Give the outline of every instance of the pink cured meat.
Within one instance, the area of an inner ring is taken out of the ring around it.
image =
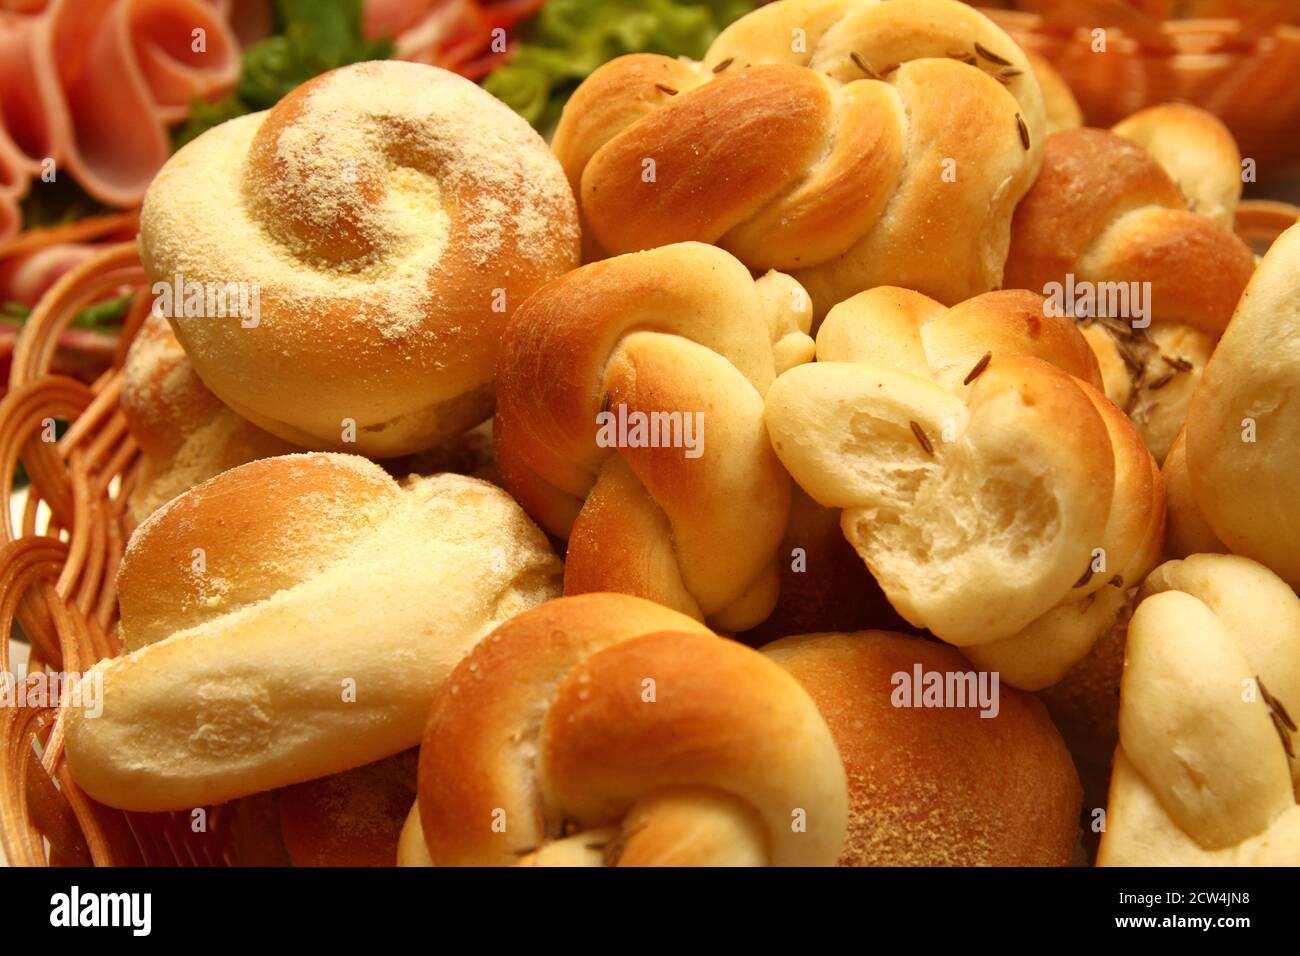
[[[238,80],[240,45],[226,19],[228,0],[55,0],[34,14],[0,14],[0,241],[19,229],[16,203],[41,173],[43,160],[52,159],[57,176],[70,173],[90,195],[111,206],[130,207],[139,203],[149,183],[169,154],[168,126],[184,116],[192,99],[219,97]],[[194,29],[204,30],[205,51],[191,49]]]

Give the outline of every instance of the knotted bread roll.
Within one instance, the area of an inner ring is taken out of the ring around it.
[[[789,513],[790,480],[769,445],[763,421],[763,398],[777,373],[812,356],[810,305],[801,287],[787,276],[772,272],[755,281],[740,262],[716,247],[688,242],[587,265],[547,285],[524,304],[506,327],[498,370],[497,454],[504,485],[548,532],[568,540],[565,592],[615,591],[643,596],[733,631],[757,624],[771,612],[777,593],[776,556]]]
[[[1296,491],[1300,469],[1300,227],[1289,228],[1273,243],[1247,287],[1191,401],[1186,427],[1184,455],[1165,464],[1170,482],[1189,492],[1171,503],[1171,522],[1186,531],[1176,543],[1179,550],[1197,546],[1227,549],[1262,563],[1295,588],[1300,590],[1300,496]]]
[[[419,771],[419,817],[429,857],[435,865],[834,865],[845,839],[847,797],[844,768],[826,724],[811,698],[788,673],[758,652],[712,634],[691,618],[630,595],[592,594],[555,600],[514,618],[481,642],[454,671],[432,707],[422,744]],[[408,847],[401,855],[409,862],[420,857]]]
[[[882,287],[858,295],[830,311],[817,336],[817,362],[785,372],[767,393],[766,414],[774,449],[799,485],[822,505],[842,508],[841,526],[900,614],[915,626],[926,628],[1017,688],[1038,689],[1056,682],[1111,624],[1131,586],[1157,561],[1163,533],[1164,495],[1158,471],[1129,420],[1101,394],[1096,360],[1072,321],[1044,316],[1042,297],[1023,291],[988,293],[951,308],[908,290]]]
[[[164,317],[151,313],[133,339],[124,363],[120,404],[131,434],[143,453],[140,472],[129,494],[124,520],[130,532],[159,507],[203,481],[246,462],[301,450],[250,423],[221,402],[200,380]]]
[[[1059,283],[1063,310],[1078,319],[1100,362],[1107,396],[1130,415],[1157,460],[1164,461],[1185,418],[1192,391],[1256,264],[1249,247],[1231,231],[1231,216],[1240,192],[1240,159],[1231,136],[1216,117],[1190,106],[1164,106],[1146,110],[1120,123],[1113,132],[1088,128],[1059,131],[1047,137],[1041,173],[1015,212],[1003,285],[1048,294],[1050,283]],[[1095,293],[1094,305],[1082,297]]]
[[[1295,759],[1295,713],[1300,710],[1300,601],[1286,583],[1257,563],[1238,556],[1198,555],[1161,565],[1147,579],[1129,629],[1120,705],[1120,744],[1116,751],[1105,831],[1098,858],[1098,865],[1300,865],[1300,808],[1295,804],[1300,765]]]
[[[391,457],[429,447],[491,416],[493,367],[503,320],[539,285],[577,265],[579,244],[575,204],[560,168],[544,142],[522,119],[471,82],[433,67],[401,61],[352,65],[317,77],[283,98],[272,111],[238,118],[212,129],[178,152],[157,175],[145,199],[141,221],[141,256],[150,281],[181,289],[168,316],[201,378],[225,403],[260,427],[300,446]],[[202,290],[238,290],[254,315],[192,314],[187,286]]]
[[[792,636],[764,646],[761,651],[789,671],[812,696],[834,735],[848,778],[850,808],[848,838],[839,863],[848,866],[1061,866],[1068,863],[1077,838],[1080,786],[1070,756],[1041,703],[1031,695],[985,681],[986,698],[981,699],[971,682],[954,683],[952,678],[980,680],[957,651],[931,641],[880,631]],[[964,700],[944,699],[939,706],[919,707],[922,689],[915,681],[916,674],[934,675],[966,696]]]
[[[793,275],[811,292],[818,314],[858,291],[885,283],[915,288],[950,304],[999,286],[1011,215],[1038,170],[1044,136],[1044,111],[1038,84],[1021,49],[986,17],[957,0],[780,0],[749,13],[722,32],[700,63],[643,53],[618,58],[596,70],[569,99],[553,144],[580,204],[588,259],[692,239],[721,245],[755,270],[779,269]]]
[[[102,681],[102,715],[70,709],[65,730],[68,762],[78,785],[101,803],[129,810],[172,810],[201,806],[354,768],[416,745],[433,695],[462,655],[498,623],[558,593],[560,568],[543,535],[503,491],[484,482],[453,475],[409,479],[401,487],[379,467],[354,455],[308,454],[265,459],[235,468],[172,500],[137,529],[124,556],[118,581],[124,655],[98,663],[89,674]]]

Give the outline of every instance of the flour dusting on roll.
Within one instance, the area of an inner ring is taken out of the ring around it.
[[[300,446],[388,457],[420,450],[463,432],[492,414],[491,378],[500,330],[506,318],[534,289],[578,264],[576,206],[562,171],[544,142],[520,117],[469,81],[430,66],[378,61],[334,70],[299,87],[268,112],[241,117],[211,130],[177,153],[158,175],[146,198],[141,221],[141,256],[151,283],[200,377],[224,402],[260,427]],[[237,289],[240,308],[222,307],[214,292]]]

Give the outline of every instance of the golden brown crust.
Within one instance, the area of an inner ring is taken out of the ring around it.
[[[383,867],[395,865],[400,834],[416,794],[417,750],[408,750],[389,758],[338,774],[285,788],[279,794],[279,814],[283,838],[293,865],[324,867],[354,866]]]
[[[133,437],[144,455],[140,476],[131,490],[126,515],[127,531],[133,529],[159,507],[195,485],[235,466],[261,458],[291,453],[299,449],[251,424],[224,405],[200,380],[164,317],[151,313],[136,334],[124,362],[121,407]]]
[[[596,70],[567,104],[555,136],[555,150],[579,198],[589,258],[691,240],[720,244],[754,269],[790,271],[809,289],[819,314],[854,292],[879,284],[907,285],[951,303],[996,286],[1005,255],[1009,216],[1035,174],[1045,130],[1039,86],[1020,49],[982,14],[951,0],[786,0],[761,7],[723,31],[699,65],[646,55],[619,58]]]
[[[433,695],[461,656],[495,624],[558,593],[560,568],[544,537],[503,490],[462,476],[411,477],[401,486],[370,461],[352,456],[306,454],[254,461],[209,480],[160,509],[137,530],[124,557],[118,585],[127,654],[98,663],[92,673],[102,681],[102,714],[70,709],[65,730],[68,763],[79,786],[103,804],[133,810],[171,810],[201,806],[338,772],[379,759],[415,745]]]
[[[905,708],[893,704],[899,673],[912,680],[917,664],[926,673],[971,673],[971,667],[956,650],[923,639],[877,631],[850,634],[816,634],[783,639],[762,650],[794,675],[812,696],[834,734],[849,778],[850,806],[849,837],[839,863],[850,866],[1063,866],[1069,861],[1078,831],[1080,788],[1070,756],[1041,704],[1030,695],[1006,687],[1000,690],[996,717],[980,717],[980,707]]]
[[[755,281],[740,262],[716,247],[686,242],[587,265],[549,284],[523,304],[506,329],[497,373],[498,413],[495,425],[499,464],[505,485],[552,535],[569,538],[565,592],[616,590],[647,597],[730,629],[752,626],[768,615],[776,596],[775,557],[788,514],[790,481],[770,447],[763,422],[762,399],[782,360],[798,361],[811,353],[807,296],[787,278],[773,272]],[[642,414],[652,423],[639,440],[619,434],[618,423]],[[667,434],[647,416],[669,415]]]
[[[180,150],[158,174],[145,199],[141,222],[141,255],[148,277],[162,288],[178,283],[235,284],[258,291],[255,315],[195,315],[175,301],[168,316],[203,382],[230,407],[262,428],[298,445],[390,457],[417,451],[459,434],[492,414],[491,376],[503,321],[531,291],[578,263],[579,237],[575,204],[560,168],[543,141],[524,121],[472,83],[431,66],[386,61],[352,65],[317,77],[286,96],[273,110],[224,123]]]
[[[1048,135],[1041,174],[1015,212],[1003,284],[1047,293],[1050,284],[1094,290],[1099,301],[1105,289],[1139,290],[1151,328],[1143,331],[1135,305],[1130,302],[1129,314],[1104,317],[1088,332],[1105,372],[1107,396],[1131,415],[1150,450],[1163,461],[1185,418],[1192,389],[1255,267],[1252,252],[1231,230],[1232,182],[1240,186],[1234,148],[1218,121],[1190,107],[1146,111],[1112,131],[1076,128]],[[1187,210],[1186,190],[1198,197],[1197,212]],[[1187,179],[1183,188],[1170,176],[1170,168]],[[1080,322],[1091,324],[1094,317],[1080,314]]]
[[[842,846],[847,797],[841,763],[829,731],[808,695],[786,673],[752,650],[712,635],[701,625],[674,611],[626,595],[591,594],[552,601],[505,624],[480,643],[452,675],[430,712],[421,752],[419,784],[421,823],[430,855],[436,865],[483,865],[592,863],[705,865],[739,860],[785,865],[832,865]],[[596,853],[572,845],[599,839]]]

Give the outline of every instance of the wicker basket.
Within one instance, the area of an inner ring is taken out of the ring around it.
[[[1256,160],[1260,180],[1275,180],[1300,163],[1300,25],[1295,24],[1300,5],[1280,0],[1256,3],[1245,18],[1195,19],[1158,19],[1130,0],[1025,0],[1013,5],[1037,10],[983,9],[1023,47],[1043,55],[1057,69],[1074,93],[1090,126],[1108,127],[1144,107],[1178,100],[1204,108],[1221,118],[1236,137],[1243,156]],[[1093,28],[1106,28],[1106,53],[1092,52]]]
[[[134,242],[111,245],[64,276],[42,299],[20,333],[13,360],[8,394],[0,404],[0,497],[9,516],[12,479],[20,459],[32,480],[20,527],[6,519],[0,551],[0,620],[6,640],[0,641],[0,671],[11,672],[7,639],[17,618],[31,645],[29,671],[81,671],[119,650],[115,577],[124,550],[123,509],[139,467],[139,453],[118,404],[122,364],[132,336],[147,316],[150,300]],[[57,707],[0,707],[0,841],[12,865],[231,865],[257,856],[261,810],[244,801],[209,809],[204,832],[194,832],[189,814],[126,813],[97,804],[78,789],[63,758],[61,717]],[[111,369],[91,386],[49,372],[59,335],[85,305],[123,287],[136,289]],[[1300,209],[1275,203],[1244,203],[1238,221],[1245,238],[1266,244],[1300,216]],[[69,421],[67,432],[55,444],[41,441],[49,419]]]

